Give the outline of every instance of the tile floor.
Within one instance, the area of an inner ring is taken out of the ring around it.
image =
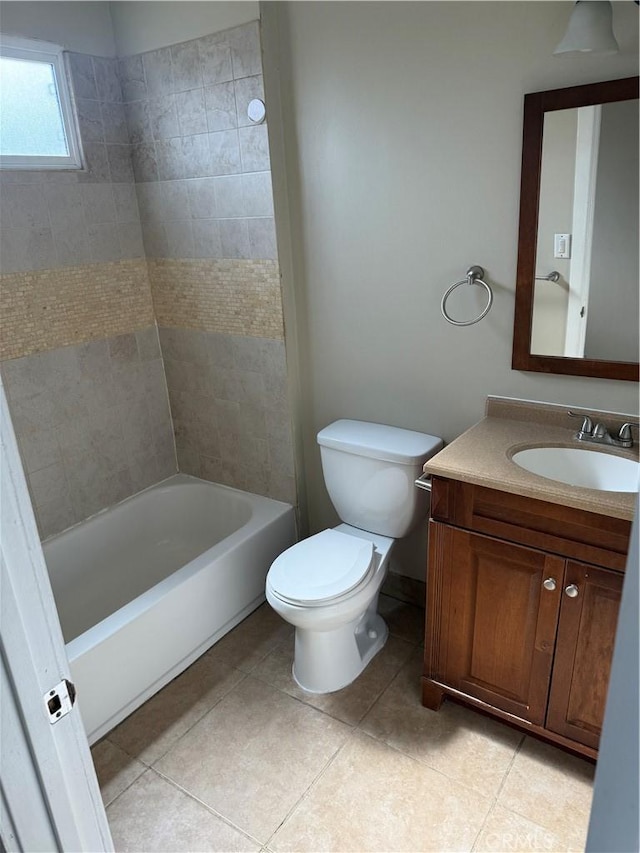
[[[420,705],[423,611],[383,595],[380,606],[392,632],[386,646],[355,684],[333,695],[315,696],[302,692],[292,680],[293,631],[265,604],[92,749],[116,851],[360,851],[583,851],[592,793],[593,765],[448,701],[437,714]]]

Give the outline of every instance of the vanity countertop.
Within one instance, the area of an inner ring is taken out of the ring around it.
[[[633,493],[611,492],[572,486],[530,473],[510,460],[513,453],[526,448],[546,446],[565,447],[587,447],[638,460],[637,445],[629,450],[576,442],[575,433],[581,422],[569,420],[566,406],[488,397],[485,418],[465,432],[428,461],[424,466],[425,473],[470,483],[622,519],[633,519],[636,497]],[[612,427],[618,427],[626,420],[638,420],[635,416],[626,417],[598,411],[598,419]],[[574,409],[581,414],[592,414],[586,409]]]

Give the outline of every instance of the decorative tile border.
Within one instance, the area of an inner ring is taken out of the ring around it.
[[[135,331],[155,323],[146,262],[143,258],[97,264],[8,274],[0,276],[0,315],[1,319],[0,360],[11,359],[39,352]]]
[[[206,331],[283,340],[284,336],[279,269],[277,262],[272,260],[151,259],[147,261],[157,325],[198,329]]]

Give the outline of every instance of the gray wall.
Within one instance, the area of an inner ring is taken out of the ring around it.
[[[535,287],[531,350],[533,354],[564,355],[570,260],[554,258],[554,233],[571,233],[572,229],[577,114],[577,110],[561,110],[544,114],[544,125],[536,255],[536,275],[543,276],[554,270],[559,272],[562,278],[559,282],[536,280]]]
[[[637,360],[639,347],[638,320],[640,313],[639,263],[638,246],[639,223],[638,100],[602,105],[601,127],[594,213],[591,275],[585,346],[585,357],[627,361]]]
[[[148,0],[119,2],[109,2],[117,51],[118,56],[126,56],[156,49],[224,30],[250,22],[259,18],[259,2],[239,0],[216,0],[212,2],[192,2],[185,0],[171,2]]]
[[[67,50],[112,57],[116,55],[116,50],[111,15],[111,3],[95,0],[91,2],[66,2],[62,0],[38,2],[24,2],[24,0],[3,0],[0,10],[1,21],[0,27],[3,34],[17,35],[40,39],[62,45]]]
[[[615,56],[553,57],[552,52],[563,33],[573,4],[526,2],[470,3],[302,3],[262,5],[274,42],[265,49],[267,93],[281,82],[287,202],[292,212],[293,278],[284,291],[295,304],[302,378],[305,467],[312,530],[336,522],[322,482],[315,434],[326,424],[340,416],[378,421],[440,435],[448,442],[482,417],[487,393],[630,412],[638,408],[635,384],[511,371],[511,361],[524,93],[637,73],[637,8],[632,4],[615,3],[616,33],[623,51]],[[483,264],[496,293],[494,308],[481,324],[455,329],[439,316],[441,294],[474,263]]]

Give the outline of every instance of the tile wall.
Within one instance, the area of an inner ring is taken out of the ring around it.
[[[187,329],[160,327],[160,336],[169,390],[180,470],[210,480],[296,504],[290,419],[286,376],[285,346],[283,341],[247,336],[238,336]]]
[[[75,94],[86,169],[82,171],[0,171],[1,273],[57,268],[144,257],[129,143],[118,73],[117,60],[73,53],[69,55],[70,74]]]
[[[252,125],[245,113],[250,99],[264,98],[259,26],[255,23],[122,60],[70,53],[69,60],[87,169],[82,172],[0,172],[1,262],[3,328],[2,373],[42,537],[54,534],[175,471],[177,448],[180,470],[271,497],[296,503],[279,270],[276,250],[267,125]]]
[[[180,470],[251,491],[296,503],[279,270],[277,261],[267,124],[253,125],[246,115],[249,100],[264,97],[259,24],[255,22],[234,29],[120,60],[120,68],[146,256],[169,388]]]
[[[69,64],[87,167],[84,172],[0,171],[0,309],[3,323],[0,350],[2,376],[42,538],[52,535],[177,470],[166,386],[158,342],[143,244],[117,60],[70,53]]]
[[[224,32],[121,60],[120,67],[136,183],[147,258],[205,258],[276,259],[276,251],[267,124],[254,125],[247,117],[247,106],[252,98],[264,98],[258,21]]]
[[[0,366],[41,536],[45,538],[176,472],[175,450],[164,374],[156,325],[151,325],[137,331],[4,361]]]

